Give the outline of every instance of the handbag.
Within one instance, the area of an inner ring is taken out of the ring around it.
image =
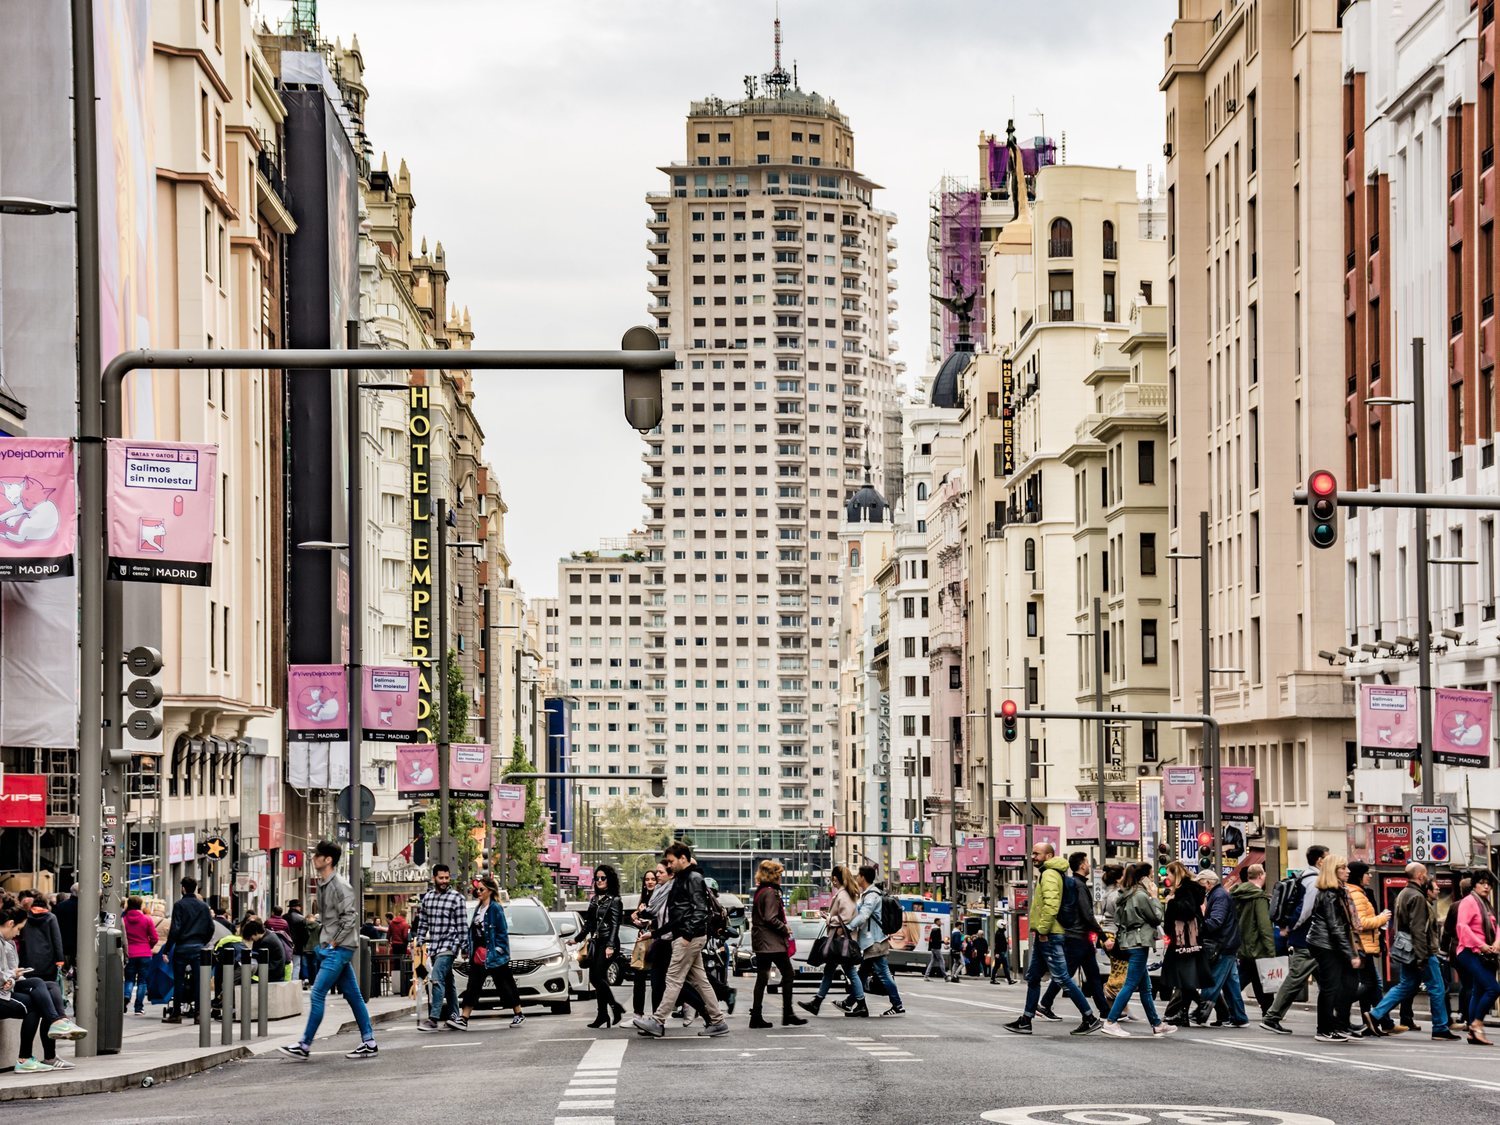
[[[796,939],[789,934],[787,938],[787,948],[786,952],[788,957],[795,956],[797,949]]]
[[[809,951],[807,962],[810,967],[819,967],[828,962],[829,948],[831,944],[831,936],[826,932],[815,939]]]
[[[642,934],[637,940],[633,949],[630,963],[633,969],[644,970],[648,967],[648,956],[655,938],[649,934]]]
[[[1390,960],[1399,964],[1410,964],[1417,961],[1411,934],[1407,931],[1398,931],[1389,951]]]
[[[593,955],[593,938],[588,938],[581,944],[577,953],[577,960],[580,966],[586,967],[590,965]]]
[[[473,951],[470,960],[471,965],[482,967],[486,965],[487,961],[487,949],[482,946],[477,946]]]

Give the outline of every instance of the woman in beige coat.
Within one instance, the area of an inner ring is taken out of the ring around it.
[[[840,938],[847,939],[853,960],[845,960],[830,953],[824,964],[822,977],[817,995],[810,1001],[799,1002],[799,1006],[815,1016],[832,987],[836,974],[842,971],[849,981],[849,1000],[834,1002],[850,1017],[867,1017],[868,1013],[863,988],[857,972],[860,958],[856,942],[848,930],[848,924],[856,914],[859,889],[855,875],[844,865],[834,867],[832,878],[834,893],[828,910],[826,930],[831,946],[842,944]]]

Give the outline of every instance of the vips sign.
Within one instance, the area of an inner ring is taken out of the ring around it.
[[[346,672],[343,665],[291,665],[288,669],[288,686],[287,705],[289,740],[307,742],[345,741],[349,736]]]
[[[32,581],[73,576],[78,517],[73,448],[70,439],[40,439],[0,438],[0,581]]]
[[[45,775],[35,775],[7,773],[0,778],[0,828],[45,828],[46,818]]]
[[[171,443],[144,443],[112,438],[107,444],[109,578],[117,580],[205,586],[210,584],[216,520],[217,451],[215,446]]]
[[[368,741],[406,743],[417,742],[418,712],[418,674],[415,669],[405,666],[377,667],[371,666],[364,669],[364,684],[361,698],[363,738]]]

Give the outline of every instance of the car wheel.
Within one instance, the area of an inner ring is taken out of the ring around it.
[[[620,986],[624,979],[624,973],[620,962],[617,960],[611,962],[607,968],[606,973],[606,977],[608,984],[612,987]]]
[[[549,1010],[555,1015],[569,1015],[571,1012],[571,1002],[553,1003],[548,1005]]]

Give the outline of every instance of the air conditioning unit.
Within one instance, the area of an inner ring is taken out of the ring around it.
[[[1174,153],[1174,145],[1170,142],[1166,142],[1163,146],[1162,151],[1164,156],[1171,158]]]

